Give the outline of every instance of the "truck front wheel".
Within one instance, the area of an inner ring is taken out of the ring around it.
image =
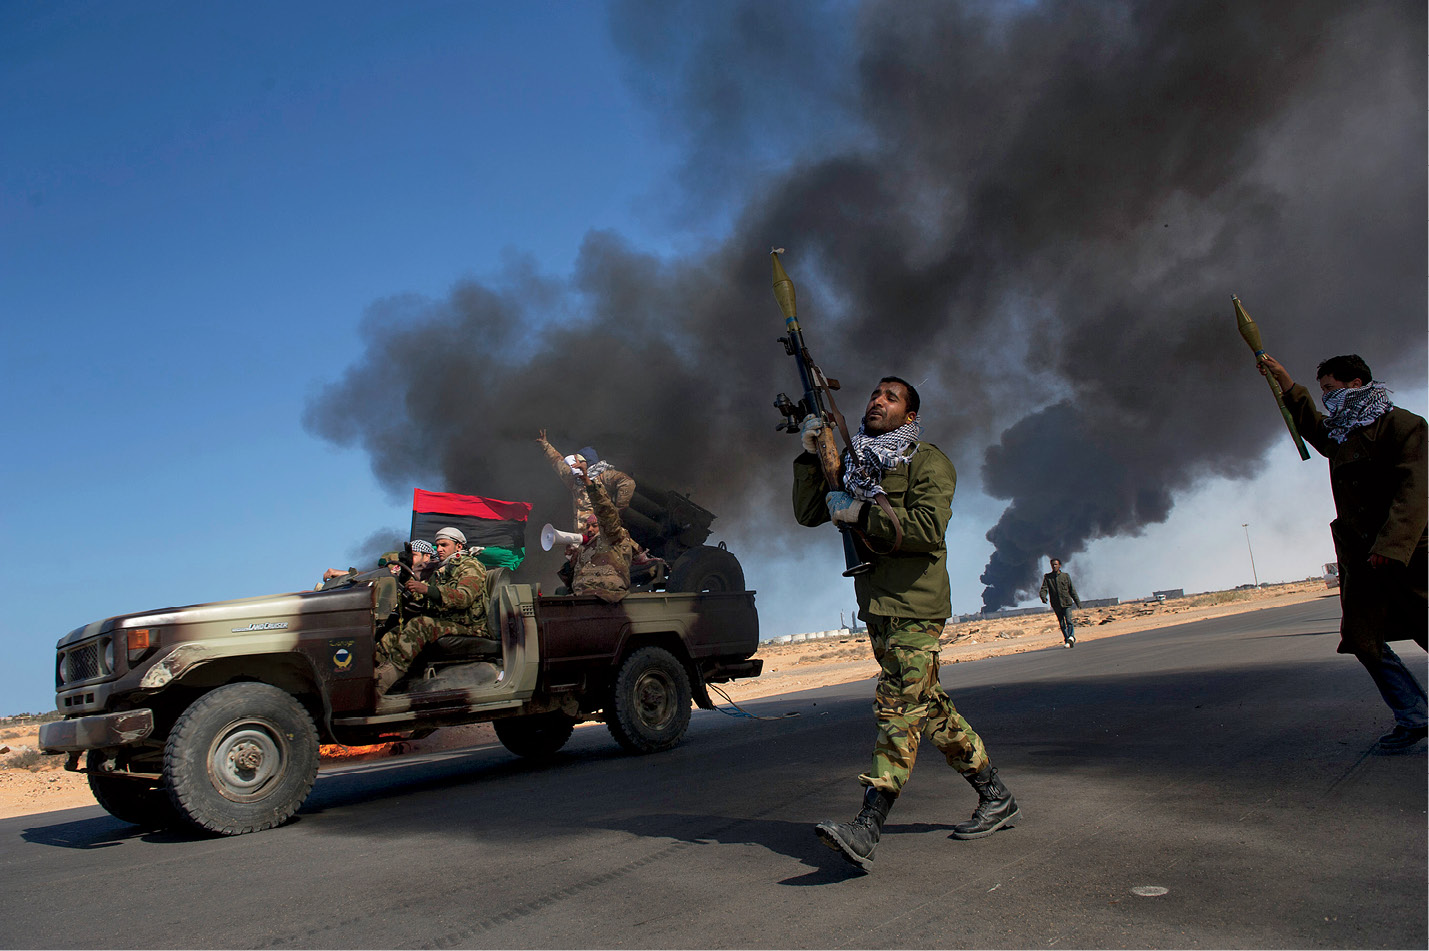
[[[173,800],[182,816],[201,828],[222,835],[235,835],[274,827],[285,823],[305,801],[315,780],[319,762],[318,735],[307,710],[285,691],[267,684],[244,681],[220,687],[198,698],[178,719],[166,744],[163,772]]]
[[[607,722],[608,728],[619,744],[632,752],[643,753],[659,752],[676,746],[687,730],[691,714],[691,685],[683,665],[667,650],[657,647],[645,647],[632,653],[623,663],[617,676]]]
[[[104,757],[92,749],[87,756],[87,781],[92,793],[99,805],[117,819],[147,829],[157,829],[181,824],[182,820],[164,788],[143,780],[99,772],[99,766]]]
[[[572,734],[575,720],[560,711],[550,713],[499,719],[492,722],[498,738],[506,749],[516,755],[529,758],[541,758],[553,755],[563,747]]]

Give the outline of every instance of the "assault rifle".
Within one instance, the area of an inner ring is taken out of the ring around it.
[[[833,399],[832,391],[839,389],[838,380],[827,378],[813,361],[805,344],[796,316],[795,288],[783,268],[778,256],[784,249],[771,249],[774,294],[786,320],[787,336],[779,338],[787,354],[795,358],[803,395],[797,404],[784,393],[778,393],[773,404],[785,418],[775,429],[795,433],[800,432],[802,419],[814,414],[826,423],[817,438],[816,454],[830,491],[842,490],[842,463],[833,430],[836,426],[846,446],[850,443],[848,428]],[[842,524],[839,528],[842,537],[846,566],[843,576],[849,577],[866,572],[872,568],[855,533]]]

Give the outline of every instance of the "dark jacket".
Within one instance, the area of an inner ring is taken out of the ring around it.
[[[1074,602],[1077,607],[1081,607],[1080,599],[1069,574],[1064,571],[1049,573],[1044,574],[1039,596],[1044,603],[1050,603],[1055,613],[1061,616]]]
[[[855,591],[861,618],[947,619],[951,613],[951,592],[946,567],[945,533],[951,516],[951,501],[956,487],[956,472],[952,463],[935,445],[918,442],[909,461],[887,472],[880,481],[905,533],[898,553],[872,555],[873,569],[855,577]],[[830,521],[825,499],[827,486],[815,455],[805,452],[794,460],[793,508],[796,520],[802,525],[813,527]],[[858,525],[878,551],[889,551],[895,538],[893,525],[881,508],[870,501],[864,508]]]
[[[1340,653],[1379,653],[1382,642],[1425,636],[1426,600],[1426,518],[1429,514],[1429,483],[1426,479],[1426,420],[1397,406],[1369,425],[1352,430],[1342,444],[1327,436],[1324,415],[1318,411],[1308,390],[1297,383],[1284,397],[1303,439],[1329,460],[1330,478],[1337,516],[1331,525],[1339,566],[1342,613]],[[1378,568],[1368,565],[1369,554],[1383,555],[1393,563]]]

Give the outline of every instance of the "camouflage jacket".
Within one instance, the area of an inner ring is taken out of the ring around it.
[[[1080,608],[1081,601],[1069,574],[1063,571],[1045,573],[1038,596],[1045,603],[1050,602],[1055,612],[1061,613],[1074,603]]]
[[[905,533],[899,552],[872,555],[873,569],[855,577],[855,591],[861,618],[946,619],[951,615],[950,585],[946,568],[945,534],[951,515],[951,501],[956,487],[956,472],[952,463],[935,445],[920,441],[906,461],[884,474],[881,483]],[[818,526],[830,520],[825,500],[827,486],[815,455],[805,452],[794,460],[793,507],[796,520],[803,526]],[[880,507],[871,503],[865,505],[857,525],[880,553],[891,550],[895,535],[892,523]]]
[[[600,483],[595,481],[587,487],[588,499],[598,519],[599,531],[594,538],[578,547],[573,566],[572,593],[577,595],[592,594],[609,603],[620,601],[629,593],[631,564],[638,547],[622,524],[615,506]]]
[[[542,441],[541,446],[548,459],[572,496],[574,523],[573,531],[583,534],[589,515],[596,514],[588,497],[585,486],[565,462],[564,455],[547,441]],[[628,507],[635,490],[636,484],[631,476],[613,468],[600,472],[595,481],[602,486],[618,512]]]
[[[443,561],[430,578],[426,595],[417,596],[415,600],[420,613],[440,620],[453,622],[466,627],[473,636],[486,636],[487,610],[485,590],[486,570],[475,556],[461,550]]]

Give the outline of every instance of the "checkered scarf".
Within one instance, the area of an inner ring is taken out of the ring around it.
[[[1373,422],[1393,407],[1387,387],[1380,382],[1372,382],[1362,387],[1348,387],[1330,391],[1322,396],[1322,401],[1330,415],[1325,421],[1326,434],[1337,443],[1344,443],[1351,431]]]
[[[843,480],[845,489],[856,498],[868,500],[879,494],[885,494],[880,482],[886,472],[904,462],[916,444],[920,433],[919,423],[915,420],[888,432],[875,436],[866,435],[862,423],[851,439],[851,445],[843,454],[844,467]]]

